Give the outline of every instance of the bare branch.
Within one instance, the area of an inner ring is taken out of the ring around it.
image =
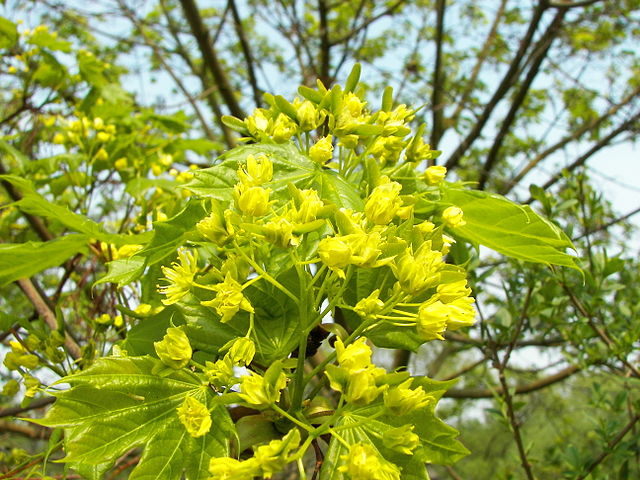
[[[234,0],[229,0],[228,4],[229,4],[233,18],[235,31],[239,39],[246,65],[250,84],[252,88],[253,97],[256,107],[260,107],[262,91],[258,86],[254,68],[254,60],[245,31]]]
[[[506,137],[511,129],[516,118],[517,113],[522,105],[534,80],[540,71],[541,65],[548,53],[552,43],[560,31],[566,10],[559,10],[551,23],[534,48],[531,57],[533,60],[525,79],[511,102],[509,110],[496,136],[493,144],[486,158],[480,173],[478,189],[483,190],[486,185],[490,174],[497,161],[499,152]]]
[[[534,11],[526,33],[519,46],[518,50],[510,64],[508,69],[487,105],[478,119],[475,123],[474,127],[460,144],[449,158],[445,164],[448,169],[451,169],[458,165],[461,159],[470,147],[480,135],[485,126],[497,105],[504,97],[513,84],[516,82],[521,63],[525,55],[531,44],[534,35],[540,23],[540,20],[546,8],[544,2],[540,2],[536,7]]]
[[[333,46],[341,44],[349,40],[360,33],[363,30],[367,29],[370,25],[374,23],[381,18],[392,14],[407,0],[398,0],[386,9],[382,12],[368,19],[356,28],[352,29],[349,33],[344,36],[334,40],[330,41],[330,46]]]
[[[230,84],[225,71],[220,63],[210,38],[209,33],[204,24],[197,6],[194,0],[180,0],[185,15],[190,25],[193,36],[196,40],[206,66],[213,79],[217,85],[221,95],[231,114],[239,118],[244,118],[245,114],[237,101],[234,90]]]
[[[328,17],[329,10],[325,0],[318,0],[318,12],[320,25],[319,32],[320,37],[319,68],[319,79],[328,87],[332,84],[332,80],[330,77],[330,54],[331,44],[329,40]]]
[[[433,88],[431,101],[432,119],[432,129],[430,139],[430,144],[432,148],[437,149],[440,140],[444,132],[444,79],[442,61],[444,37],[444,21],[446,4],[446,0],[437,0],[436,5],[437,14],[435,43],[436,47],[435,62],[433,76]]]
[[[609,108],[604,114],[580,127],[576,131],[565,137],[536,156],[510,180],[500,193],[504,195],[508,193],[534,168],[542,161],[571,142],[579,139],[586,133],[595,129],[620,111],[623,107],[627,105],[640,94],[640,87],[637,87],[618,103]]]
[[[562,9],[569,9],[579,7],[589,6],[599,2],[603,0],[589,0],[575,1],[573,2],[569,1],[565,1],[559,0],[561,1],[549,1],[547,6]]]
[[[16,282],[50,329],[55,330],[59,329],[56,317],[54,313],[49,307],[44,299],[40,294],[30,279],[21,279]],[[65,332],[64,346],[71,356],[75,359],[79,359],[82,355],[80,347],[78,345],[68,332]]]
[[[42,408],[54,402],[56,397],[45,397],[34,400],[25,406],[19,406],[0,409],[0,418],[5,417],[12,417],[24,412],[37,409]]]
[[[581,371],[580,367],[572,365],[552,375],[548,376],[533,382],[515,387],[514,394],[525,394],[540,390],[556,383],[563,381],[567,378]],[[496,395],[502,395],[503,387],[499,387],[494,389],[484,389],[480,390],[472,389],[456,389],[447,391],[443,397],[466,399],[493,398]]]
[[[633,128],[640,119],[640,112],[638,112],[596,143],[585,153],[568,166],[564,168],[551,177],[543,186],[543,190],[546,190],[562,179],[564,172],[571,172],[583,165],[597,152],[610,144],[612,140],[622,133]],[[530,197],[523,203],[529,204],[536,200],[532,197]]]

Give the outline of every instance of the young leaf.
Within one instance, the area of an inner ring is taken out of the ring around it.
[[[443,203],[460,207],[463,211],[466,224],[455,229],[456,234],[474,243],[483,245],[507,256],[526,261],[564,266],[579,270],[575,257],[571,256],[564,252],[567,248],[574,249],[572,242],[558,227],[536,213],[528,205],[520,206],[499,195],[478,191],[448,188],[443,193]]]
[[[72,388],[55,394],[56,402],[44,419],[35,422],[50,427],[62,427],[65,431],[65,450],[67,455],[62,461],[88,465],[112,464],[132,447],[144,448],[141,459],[130,475],[130,479],[138,480],[151,478],[201,480],[208,478],[209,458],[229,455],[229,441],[233,432],[233,425],[226,409],[216,403],[216,397],[203,386],[200,379],[187,370],[178,370],[164,377],[151,373],[159,361],[148,357],[111,357],[100,359],[87,370],[64,379]],[[188,395],[208,406],[213,422],[210,431],[201,437],[193,438],[180,421],[177,411]]]

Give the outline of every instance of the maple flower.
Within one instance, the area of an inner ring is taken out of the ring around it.
[[[351,259],[352,253],[350,246],[340,236],[335,236],[333,237],[325,237],[319,242],[318,249],[318,253],[322,262],[332,270],[338,274],[338,276],[344,279],[345,275],[342,269],[349,265]]]
[[[384,403],[386,408],[393,414],[397,416],[405,415],[411,412],[425,407],[435,402],[435,398],[425,392],[421,386],[414,389],[409,388],[414,379],[410,378],[404,382],[397,386],[389,389],[384,393]]]
[[[258,186],[271,181],[273,174],[273,163],[266,155],[262,154],[255,156],[251,154],[247,156],[247,161],[244,167],[240,166],[238,169],[238,177],[241,183],[247,186]]]
[[[362,370],[350,371],[348,379],[348,386],[344,396],[345,400],[350,403],[356,405],[366,405],[372,402],[382,393],[388,388],[388,385],[376,386],[376,379],[386,373],[383,368],[367,368]]]
[[[370,347],[366,344],[366,337],[361,337],[346,347],[340,338],[337,339],[334,345],[336,352],[339,365],[350,373],[368,368],[372,365],[371,361],[372,351]]]
[[[377,225],[387,225],[393,218],[398,210],[402,205],[402,201],[399,196],[402,186],[398,183],[394,181],[390,181],[387,177],[382,177],[382,183],[375,187],[369,196],[364,209],[367,219]]]
[[[372,445],[360,442],[350,446],[348,454],[340,457],[343,464],[337,469],[347,474],[350,479],[355,480],[400,480],[400,469],[395,465],[382,458],[376,448]]]
[[[446,175],[447,171],[446,167],[433,165],[427,168],[424,173],[424,178],[429,185],[434,186],[442,183]]]
[[[354,308],[354,311],[359,315],[366,318],[375,318],[377,314],[381,312],[384,307],[384,302],[379,299],[380,289],[375,289],[368,297],[360,299]]]
[[[442,252],[431,249],[431,241],[426,241],[418,249],[415,255],[408,251],[395,260],[391,267],[402,289],[408,293],[414,295],[424,290],[437,284],[440,278],[439,272],[444,262],[444,260]]]
[[[253,314],[254,310],[248,299],[242,294],[242,287],[228,272],[223,282],[215,285],[210,288],[217,292],[216,297],[212,300],[200,302],[202,305],[211,307],[215,309],[217,314],[220,315],[222,324],[228,322],[241,309]]]
[[[271,189],[260,187],[262,186],[250,186],[240,183],[235,186],[234,192],[237,206],[245,215],[254,216],[262,216],[269,212],[269,198],[271,191]]]
[[[209,472],[211,475],[207,480],[253,480],[259,473],[259,465],[255,459],[251,458],[245,461],[241,461],[228,457],[211,457],[209,465]]]
[[[174,304],[177,302],[189,292],[194,281],[194,277],[198,270],[197,265],[197,252],[192,253],[184,248],[178,249],[178,258],[179,262],[173,262],[170,267],[162,266],[162,271],[169,283],[168,285],[158,285],[158,293],[168,296],[162,300],[162,304],[169,305]]]
[[[218,389],[226,388],[234,379],[234,363],[228,354],[221,359],[219,359],[215,362],[206,361],[203,373],[207,378],[209,383]]]
[[[443,219],[447,225],[453,228],[463,226],[467,223],[463,219],[463,211],[458,207],[454,206],[450,206],[443,211],[442,216]]]
[[[281,390],[286,386],[287,379],[285,374],[282,371],[275,380],[273,384],[269,383],[264,377],[254,372],[250,372],[250,375],[242,377],[240,397],[247,403],[256,408],[267,408],[280,399]]]
[[[299,445],[300,441],[300,431],[294,428],[287,433],[282,439],[272,440],[266,445],[259,446],[255,449],[254,458],[262,471],[263,478],[271,478],[273,474],[283,469],[287,462],[289,453]]]
[[[191,358],[193,352],[188,338],[182,327],[169,327],[162,341],[154,342],[155,351],[162,362],[169,367],[175,369],[180,369],[186,366]]]
[[[420,445],[420,437],[412,431],[416,428],[412,425],[407,424],[402,426],[390,429],[384,432],[382,437],[384,446],[388,448],[408,455],[412,455],[414,450]]]
[[[245,366],[251,363],[256,351],[255,343],[249,338],[245,337],[241,337],[234,340],[231,346],[228,354],[232,361],[236,365]]]
[[[209,432],[212,422],[210,414],[206,406],[198,400],[191,396],[187,396],[181,406],[177,410],[180,421],[185,427],[188,433],[195,438],[200,437]]]
[[[333,158],[333,146],[332,142],[333,138],[332,135],[328,135],[317,141],[314,145],[310,147],[309,152],[309,156],[311,160],[321,165],[324,165]]]
[[[431,340],[435,339],[444,340],[444,333],[447,326],[447,322],[450,310],[447,305],[438,300],[432,301],[431,299],[421,305],[418,312],[417,326],[417,332],[420,337],[425,340]]]

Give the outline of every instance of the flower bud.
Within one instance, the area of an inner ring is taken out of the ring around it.
[[[453,228],[463,226],[467,223],[463,219],[463,212],[460,208],[455,206],[452,206],[445,209],[442,214],[442,218],[445,223],[449,226]]]
[[[272,440],[266,445],[259,446],[255,449],[254,458],[261,470],[263,478],[271,478],[273,474],[278,472],[283,469],[287,462],[290,452],[299,446],[300,440],[300,433],[297,428],[293,428],[281,439]]]
[[[475,322],[475,311],[473,307],[474,299],[468,296],[459,298],[450,303],[446,304],[449,309],[449,312],[447,320],[447,328],[450,330],[457,330],[457,329],[473,325]]]
[[[296,222],[303,223],[311,222],[315,220],[320,210],[324,207],[324,203],[320,198],[317,191],[313,189],[307,189],[299,191],[300,203],[299,207],[295,211],[294,217]]]
[[[378,387],[376,385],[376,378],[384,374],[384,369],[380,368],[368,368],[363,370],[351,371],[350,373],[347,390],[344,396],[345,400],[350,403],[356,405],[366,405],[372,402],[389,387],[385,385]]]
[[[277,118],[275,122],[273,127],[272,136],[273,140],[277,143],[283,143],[288,141],[297,131],[298,127],[287,115],[280,113]]]
[[[340,269],[345,267],[349,264],[352,254],[351,249],[348,244],[339,237],[325,237],[319,242],[318,253],[324,264],[333,269]]]
[[[443,335],[446,329],[449,312],[449,307],[438,300],[434,301],[427,301],[420,306],[418,313],[417,328],[417,332],[420,337],[426,341],[435,339],[444,340]]]
[[[198,400],[191,396],[186,396],[183,403],[177,410],[178,416],[180,421],[185,427],[188,433],[194,438],[200,437],[209,432],[212,424],[212,420],[209,412],[206,406]]]
[[[427,183],[432,186],[438,185],[443,182],[446,175],[447,171],[446,167],[442,166],[435,166],[435,165],[427,168],[424,173],[424,178]]]
[[[196,226],[197,231],[203,236],[217,245],[222,245],[229,237],[226,227],[226,223],[223,215],[215,205],[212,212],[206,217],[197,223]]]
[[[162,362],[169,367],[175,369],[179,369],[186,366],[191,358],[192,354],[192,349],[187,336],[182,328],[169,327],[162,341],[154,342],[155,351]]]
[[[384,307],[384,302],[378,298],[381,289],[376,289],[367,297],[362,299],[358,302],[354,308],[354,311],[359,315],[365,318],[375,318],[377,313],[381,312]]]
[[[366,443],[358,443],[350,446],[348,454],[340,457],[343,464],[337,469],[341,472],[346,473],[351,480],[400,480],[400,469],[395,465],[382,458],[377,450],[373,445]]]
[[[256,350],[254,342],[250,338],[244,337],[236,339],[229,350],[228,354],[232,361],[236,365],[245,366],[250,364],[253,359]]]
[[[412,256],[411,252],[406,252],[393,262],[392,269],[402,289],[407,293],[414,295],[430,287],[435,286],[439,280],[440,276],[439,272],[444,262],[442,253],[431,249],[431,242],[425,242],[419,248],[416,254]]]
[[[252,186],[248,187],[242,184],[238,184],[235,188],[236,199],[236,203],[239,209],[246,215],[257,217],[265,215],[269,210],[269,198],[271,190],[258,186]]]
[[[386,178],[386,182],[381,184],[374,188],[365,205],[365,215],[371,222],[377,225],[387,225],[393,218],[396,214],[397,210],[402,206],[402,200],[398,197],[402,187],[399,183],[391,181]]]
[[[323,166],[333,158],[333,152],[332,135],[328,135],[323,137],[317,142],[309,148],[309,156],[311,160]]]
[[[446,303],[450,303],[459,298],[466,297],[471,293],[471,289],[467,285],[467,279],[463,279],[455,282],[441,284],[437,286],[437,291],[438,297],[442,302]]]
[[[402,425],[404,426],[390,429],[383,433],[382,439],[385,447],[407,455],[412,455],[414,450],[420,445],[420,440],[417,434],[413,433],[414,427],[413,425]]]
[[[385,406],[393,415],[400,416],[405,415],[415,410],[423,408],[436,401],[434,397],[425,393],[422,387],[418,387],[414,389],[409,388],[413,380],[410,378],[401,384],[386,391],[384,395],[384,402]]]
[[[298,122],[301,131],[306,132],[314,129],[318,126],[320,122],[318,116],[318,112],[316,107],[313,103],[308,100],[305,100],[297,107],[296,114],[298,118]]]
[[[246,118],[244,122],[247,127],[249,131],[254,137],[259,138],[268,130],[270,121],[270,114],[266,109],[256,108],[251,116]]]

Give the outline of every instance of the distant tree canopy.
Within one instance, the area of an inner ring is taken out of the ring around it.
[[[639,478],[640,274],[632,220],[640,204],[619,212],[602,193],[590,162],[615,146],[635,144],[640,126],[640,0],[448,1],[225,1],[212,6],[195,0],[5,1],[0,8],[0,346],[2,356],[0,408],[0,478],[254,478],[528,478]],[[135,412],[139,401],[145,416],[116,420],[115,408]],[[418,411],[412,425],[398,420],[410,412]],[[606,172],[632,185],[626,172]],[[169,460],[162,444],[176,446]],[[253,373],[236,378],[239,365]]]

